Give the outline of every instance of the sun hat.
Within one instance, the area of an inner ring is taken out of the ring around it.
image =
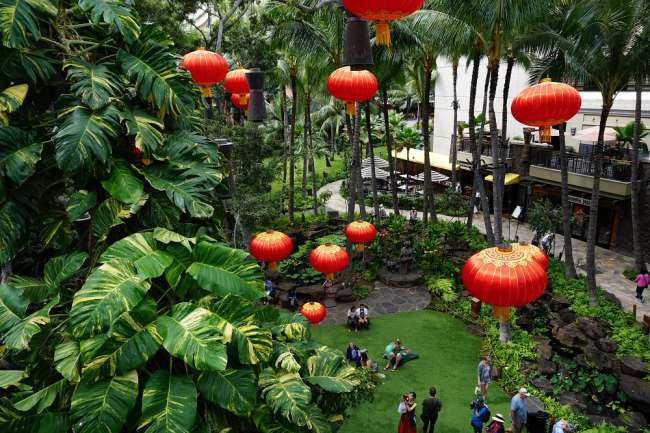
[[[492,420],[497,422],[504,423],[505,423],[503,415],[502,415],[499,413],[497,413],[493,418],[492,416]]]
[[[519,389],[519,393],[524,395],[529,396],[529,393],[526,388],[523,387]]]

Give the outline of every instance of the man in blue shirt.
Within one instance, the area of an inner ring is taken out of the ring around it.
[[[489,409],[485,404],[482,398],[478,398],[473,406],[473,413],[471,421],[471,425],[473,428],[475,433],[481,433],[485,422],[489,421]]]
[[[512,398],[510,410],[511,410],[512,429],[512,433],[521,433],[526,425],[528,409],[528,403],[527,398],[529,394],[526,388],[521,388],[517,394]]]

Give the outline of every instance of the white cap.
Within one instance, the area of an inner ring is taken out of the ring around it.
[[[519,389],[519,393],[527,396],[529,395],[529,393],[526,388],[523,387]]]

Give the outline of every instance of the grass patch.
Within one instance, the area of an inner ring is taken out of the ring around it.
[[[387,343],[398,336],[405,345],[420,355],[420,359],[409,362],[400,371],[386,373],[386,379],[377,388],[374,400],[351,410],[339,433],[387,433],[396,431],[398,420],[397,408],[400,396],[405,392],[416,391],[419,404],[424,399],[430,386],[435,385],[444,406],[435,430],[446,433],[464,433],[472,430],[469,424],[471,413],[469,406],[476,383],[476,370],[480,353],[481,339],[469,334],[461,322],[444,314],[430,311],[420,311],[373,318],[370,331],[350,334],[343,326],[325,326],[312,328],[314,337],[319,343],[344,350],[349,342],[353,341],[361,347],[368,348],[372,359],[380,363],[383,373],[383,350]],[[493,383],[490,391],[489,406],[492,414],[501,413],[508,419],[509,398]],[[418,406],[418,431],[423,431],[419,416],[422,408]]]

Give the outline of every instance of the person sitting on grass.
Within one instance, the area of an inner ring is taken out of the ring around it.
[[[388,360],[384,370],[389,370],[392,364],[392,371],[398,370],[400,364],[403,358],[408,354],[410,354],[410,350],[402,345],[400,339],[398,338],[386,348],[388,352],[390,346],[390,352],[386,354]]]
[[[367,305],[363,304],[360,304],[359,308],[357,310],[357,328],[359,329],[368,328],[369,324],[369,311]]]
[[[347,326],[349,330],[353,330],[358,331],[359,324],[358,317],[357,309],[355,305],[353,305],[348,309],[347,316]]]
[[[368,350],[363,348],[360,352],[361,360],[361,367],[376,372],[380,371],[377,363],[372,361],[368,355]]]
[[[346,359],[352,364],[356,365],[357,367],[362,365],[361,364],[361,357],[359,347],[354,344],[355,343],[350,342],[347,348],[346,355]]]

